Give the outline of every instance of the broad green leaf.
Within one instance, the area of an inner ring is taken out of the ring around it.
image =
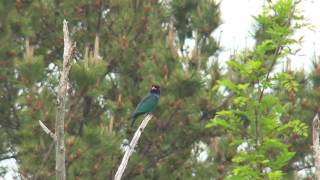
[[[217,112],[217,115],[229,117],[232,117],[234,115],[232,111],[228,110],[224,110]]]
[[[235,98],[234,97],[233,101],[235,105],[242,106],[246,104],[249,100],[249,98],[241,96],[239,96]]]
[[[233,128],[226,120],[218,118],[213,118],[215,119],[210,120],[205,127],[208,128],[217,127],[217,126],[227,129],[233,129]]]
[[[277,180],[282,179],[283,175],[284,175],[282,171],[276,170],[278,171],[272,171],[268,173],[268,179],[271,180]]]

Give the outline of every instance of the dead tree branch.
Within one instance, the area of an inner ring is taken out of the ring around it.
[[[63,23],[64,45],[63,60],[63,65],[59,83],[57,98],[57,105],[55,125],[55,134],[52,132],[39,120],[39,123],[43,130],[52,137],[55,143],[56,157],[56,180],[66,180],[65,163],[65,156],[64,133],[64,120],[66,103],[67,97],[68,79],[69,73],[71,66],[71,57],[76,44],[71,41],[69,34],[68,26],[66,20],[64,20]]]
[[[46,133],[55,141],[56,141],[56,135],[48,128],[39,120],[39,124],[45,132]]]
[[[317,112],[314,118],[313,117],[312,126],[312,138],[313,144],[314,158],[315,172],[316,179],[320,179],[320,152],[319,135],[319,116]]]
[[[136,131],[133,138],[132,139],[129,146],[127,148],[124,155],[121,163],[116,173],[114,180],[120,180],[122,176],[127,165],[128,161],[134,150],[135,146],[136,146],[141,134],[148,123],[151,120],[152,116],[151,114],[148,114],[144,119],[137,130]]]
[[[66,105],[67,95],[68,81],[68,77],[71,66],[71,58],[73,50],[75,47],[75,45],[71,40],[69,36],[69,32],[67,22],[68,21],[64,20],[63,23],[64,44],[63,61],[63,65],[62,72],[60,77],[57,98],[57,106],[55,126],[56,144],[56,179],[59,180],[65,180],[66,178],[65,165],[65,155],[64,134],[64,120]]]

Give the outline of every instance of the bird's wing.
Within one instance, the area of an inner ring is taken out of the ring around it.
[[[153,111],[153,110],[156,106],[158,102],[159,98],[156,96],[151,94],[151,95],[146,96],[138,105],[134,112],[134,114],[150,112]]]

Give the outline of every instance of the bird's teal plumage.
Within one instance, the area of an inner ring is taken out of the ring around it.
[[[160,87],[158,86],[152,86],[152,87],[149,94],[138,104],[135,110],[132,114],[132,122],[131,126],[133,125],[135,121],[138,116],[143,114],[153,112],[156,107],[159,101],[160,95]]]

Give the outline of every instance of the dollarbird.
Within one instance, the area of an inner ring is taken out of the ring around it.
[[[132,113],[131,118],[131,127],[132,127],[134,123],[138,116],[148,113],[152,112],[156,107],[159,101],[160,95],[160,86],[156,85],[152,85],[149,93],[137,106],[134,112]]]

